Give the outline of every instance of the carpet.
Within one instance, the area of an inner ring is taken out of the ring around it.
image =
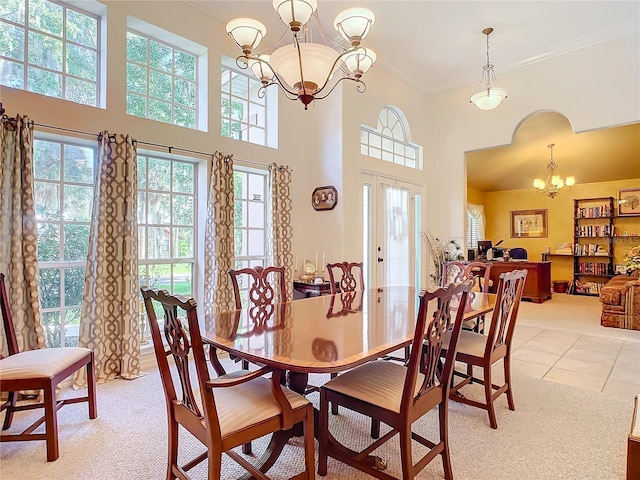
[[[454,477],[459,480],[537,479],[624,479],[627,439],[633,405],[629,401],[615,396],[523,376],[515,376],[514,381],[516,411],[509,412],[504,395],[497,402],[498,430],[491,430],[486,412],[455,402],[450,403],[450,442]],[[0,443],[0,478],[4,480],[33,479],[80,480],[123,479],[159,480],[165,478],[166,444],[166,419],[164,401],[158,371],[153,369],[147,375],[132,381],[117,380],[98,386],[98,419],[88,420],[86,404],[67,405],[59,411],[60,457],[56,462],[46,463],[45,442]],[[331,429],[338,438],[352,446],[359,446],[368,441],[369,421],[357,414],[341,408],[339,416],[331,416]],[[292,441],[269,474],[275,479],[285,479],[303,465],[302,441]],[[371,478],[330,458],[327,480]],[[399,474],[398,441],[394,438],[375,453],[388,460],[390,474]],[[434,410],[418,421],[416,430],[431,438],[436,439],[437,418]],[[443,479],[442,462],[437,458],[419,475],[420,479]],[[199,444],[183,433],[185,459],[203,450]],[[16,432],[26,425],[33,412],[15,415],[11,432]],[[227,457],[225,478],[235,478],[243,472]],[[481,386],[467,386],[467,397],[482,398]],[[193,469],[194,478],[205,479],[204,468]],[[266,444],[266,440],[254,442],[254,452],[258,453]],[[317,393],[309,396],[317,404]]]

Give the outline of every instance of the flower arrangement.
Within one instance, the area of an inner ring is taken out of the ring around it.
[[[441,285],[443,270],[443,266],[445,262],[457,260],[464,260],[464,255],[462,247],[456,240],[441,240],[429,232],[422,232],[422,236],[426,240],[429,250],[433,266],[433,270],[430,276],[432,278],[436,285]]]
[[[635,270],[640,270],[640,245],[631,248],[623,258],[627,272],[627,273],[631,273]]]

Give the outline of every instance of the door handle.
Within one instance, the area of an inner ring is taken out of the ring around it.
[[[378,256],[377,261],[380,262],[378,263],[383,262],[383,258],[379,257]]]

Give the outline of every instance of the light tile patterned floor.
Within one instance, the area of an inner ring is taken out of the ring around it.
[[[630,398],[640,393],[640,332],[617,331],[599,325],[600,305],[596,298],[578,297],[555,294],[552,300],[539,304],[523,302],[514,337],[512,355],[514,373],[525,375],[592,390]],[[579,312],[581,319],[575,319],[575,312]]]

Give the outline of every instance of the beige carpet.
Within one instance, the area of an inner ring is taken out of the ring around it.
[[[540,479],[624,479],[626,439],[629,430],[632,404],[626,399],[523,376],[514,378],[516,412],[508,411],[504,397],[497,402],[498,430],[490,430],[486,413],[468,406],[451,403],[450,428],[453,472],[457,480]],[[0,444],[0,478],[4,480],[33,479],[79,480],[120,479],[165,479],[166,443],[165,407],[157,370],[133,381],[116,380],[98,387],[99,408],[97,420],[88,420],[86,404],[66,406],[59,412],[60,458],[56,462],[46,463],[44,442]],[[358,445],[367,440],[369,422],[342,409],[341,414],[331,418],[333,431],[342,439]],[[302,450],[299,443],[286,447],[285,454],[270,472],[274,479],[287,478],[302,465]],[[370,478],[344,465],[330,461],[327,480]],[[389,461],[389,472],[399,472],[397,439],[393,439],[378,454]],[[436,459],[418,477],[426,479],[443,479],[442,463]],[[425,434],[436,433],[436,415],[429,414],[418,422],[417,430]],[[235,478],[239,472],[227,458],[228,474],[223,478]],[[22,413],[12,430],[17,432],[28,414]],[[193,454],[200,445],[187,441]],[[194,478],[206,478],[200,469]],[[472,398],[481,387],[473,386]]]

